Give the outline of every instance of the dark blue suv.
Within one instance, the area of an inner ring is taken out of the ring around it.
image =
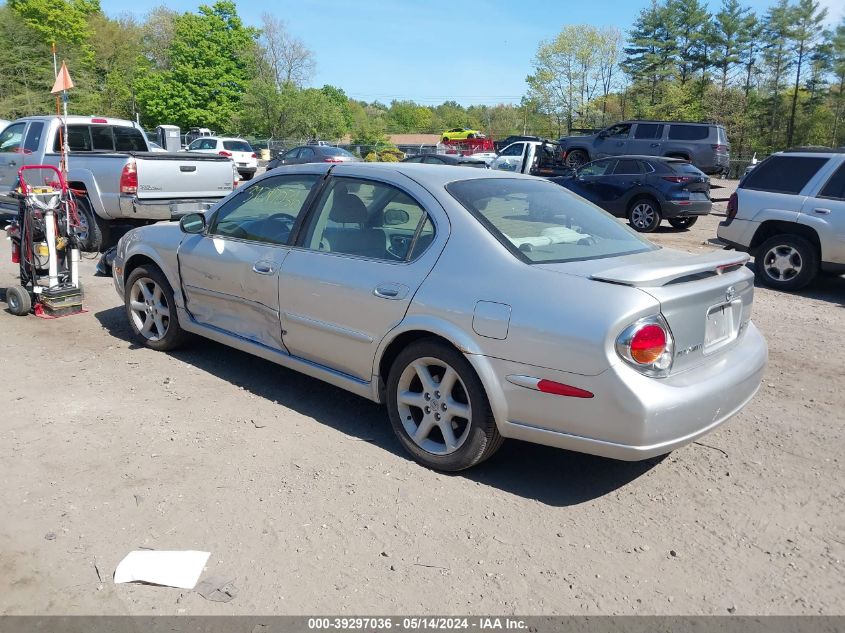
[[[710,180],[703,172],[688,162],[674,158],[660,158],[648,156],[628,155],[598,160],[582,166],[569,175],[550,179],[597,205],[615,216],[627,218],[634,229],[640,232],[653,232],[665,218],[673,228],[684,229],[693,225],[699,216],[709,214],[712,207],[710,196]]]

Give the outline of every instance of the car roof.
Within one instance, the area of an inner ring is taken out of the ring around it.
[[[238,137],[209,136],[203,136],[198,138],[193,141],[194,142],[202,140],[209,140],[230,141],[240,141],[249,143],[245,139]]]
[[[813,154],[820,155],[841,154],[845,153],[845,147],[836,148],[832,148],[820,146],[806,146],[804,147],[800,147],[790,148],[776,153],[781,154]]]
[[[102,117],[94,115],[90,116],[74,115],[68,115],[67,120],[68,124],[82,124],[84,123],[98,125],[116,125],[139,128],[133,121],[110,117]],[[21,117],[16,121],[47,121],[64,118],[57,115],[33,115],[31,116]]]
[[[597,162],[598,160],[621,159],[629,159],[646,160],[670,163],[689,163],[690,161],[681,158],[673,157],[665,157],[648,155],[626,154],[624,155],[612,156],[599,159],[590,162]]]
[[[621,121],[620,123],[647,123],[670,124],[692,125],[697,126],[707,126],[724,127],[720,124],[710,122],[694,121],[677,121],[659,120],[637,119]]]
[[[380,174],[401,173],[427,188],[441,188],[447,184],[456,181],[485,178],[496,179],[516,179],[547,180],[503,170],[489,170],[457,165],[435,165],[419,163],[375,163],[357,162],[355,163],[340,163],[332,169],[332,174],[343,175],[345,171],[353,170],[359,174],[361,170],[372,173],[373,178]]]

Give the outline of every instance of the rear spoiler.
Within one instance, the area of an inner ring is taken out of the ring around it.
[[[658,259],[652,262],[610,269],[593,273],[590,277],[596,280],[636,287],[657,287],[719,275],[734,271],[744,266],[751,259],[747,254],[721,251],[694,256],[673,262],[662,262]]]

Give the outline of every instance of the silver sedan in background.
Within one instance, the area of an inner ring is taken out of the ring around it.
[[[546,180],[502,172],[430,164],[303,164],[276,170],[237,190],[204,214],[192,214],[175,223],[141,227],[128,232],[118,244],[112,275],[133,330],[147,347],[165,351],[181,345],[189,333],[202,335],[386,404],[397,439],[416,460],[432,468],[455,471],[475,465],[493,454],[507,437],[620,459],[638,460],[670,452],[717,427],[743,407],[758,389],[767,359],[767,344],[751,321],[753,276],[745,265],[748,256],[724,251],[695,256],[657,247],[582,198]]]

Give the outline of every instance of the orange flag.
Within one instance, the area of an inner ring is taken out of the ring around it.
[[[62,65],[57,76],[53,87],[50,93],[55,94],[67,90],[74,87],[74,85],[65,62],[63,61]]]

